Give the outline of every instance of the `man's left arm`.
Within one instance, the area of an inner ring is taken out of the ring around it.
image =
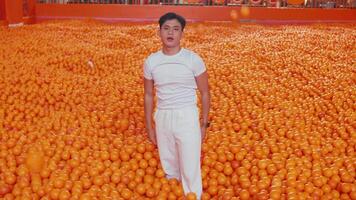
[[[202,124],[201,129],[202,137],[202,141],[204,141],[206,130],[209,124],[209,120],[210,100],[210,92],[208,82],[208,75],[206,70],[205,72],[204,72],[195,78],[196,80],[197,86],[199,91],[201,95],[202,109]]]

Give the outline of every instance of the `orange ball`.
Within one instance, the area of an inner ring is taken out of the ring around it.
[[[232,20],[232,21],[236,21],[238,18],[238,12],[235,10],[231,10],[230,15],[230,16]]]
[[[42,169],[44,165],[44,156],[43,152],[40,151],[35,149],[31,149],[28,154],[26,160],[26,165],[30,171],[31,172],[35,173],[39,173]]]
[[[197,198],[196,194],[192,192],[188,193],[186,196],[186,200],[196,200]]]
[[[250,8],[246,6],[242,6],[240,12],[243,17],[248,17],[250,14]]]

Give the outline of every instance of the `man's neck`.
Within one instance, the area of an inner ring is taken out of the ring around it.
[[[171,47],[173,48],[166,47],[164,47],[163,46],[162,51],[165,55],[174,55],[178,53],[181,49],[181,47],[179,46],[175,47]]]

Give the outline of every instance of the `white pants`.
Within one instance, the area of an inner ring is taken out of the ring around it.
[[[197,106],[178,109],[167,110],[159,109],[155,112],[155,119],[157,143],[161,163],[167,178],[176,178],[182,181],[183,189],[185,194],[193,192],[197,195],[197,199],[200,199],[202,192],[202,181],[200,164],[201,148],[201,135],[199,119],[199,112]]]

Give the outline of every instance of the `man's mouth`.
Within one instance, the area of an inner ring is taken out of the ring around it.
[[[174,40],[173,37],[167,37],[167,41],[171,42],[172,41]]]

